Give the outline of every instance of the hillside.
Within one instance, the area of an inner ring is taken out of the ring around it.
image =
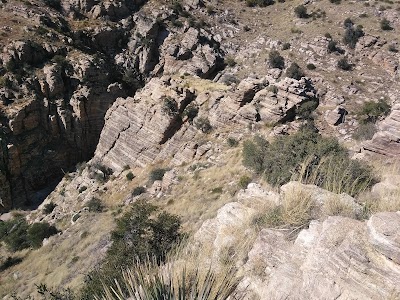
[[[126,214],[143,202],[154,205],[169,215],[159,226],[152,207],[146,235],[155,228],[163,233],[156,242],[147,242],[148,251],[171,250],[162,237],[179,217],[179,233],[169,243],[181,236],[187,237],[188,243],[172,260],[211,268],[216,274],[232,267],[238,280],[235,299],[400,299],[400,203],[399,199],[400,77],[400,1],[278,1],[258,0],[236,1],[133,1],[9,0],[0,2],[0,113],[0,220],[0,295],[3,299],[54,298],[49,292],[40,296],[38,286],[57,289],[71,288],[77,296],[89,273],[111,261],[110,252],[117,255],[116,275],[123,267],[131,267],[134,258],[121,251],[117,233]],[[44,235],[31,228],[45,222],[57,229],[57,234]],[[143,250],[128,243],[132,254]]]

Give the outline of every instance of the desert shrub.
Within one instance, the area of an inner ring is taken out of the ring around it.
[[[126,178],[128,181],[132,181],[135,177],[135,176],[131,171],[126,174]]]
[[[366,123],[364,124],[360,124],[357,129],[356,129],[352,135],[352,136],[354,139],[359,141],[364,140],[370,140],[377,131],[377,129],[374,123]]]
[[[30,226],[29,227],[27,231],[27,235],[30,245],[34,248],[40,248],[42,244],[43,239],[47,238],[58,233],[58,231],[55,227],[51,225],[46,222],[41,222],[43,223],[35,223]]]
[[[0,76],[0,88],[3,87],[11,88],[10,87],[12,86],[12,82],[10,81],[8,77],[4,76]]]
[[[319,103],[317,100],[310,100],[308,101],[307,101],[300,103],[296,109],[296,114],[299,118],[304,119],[310,119],[311,117],[312,112],[318,107]]]
[[[44,3],[48,6],[57,10],[60,10],[61,8],[61,1],[59,0],[44,0]]]
[[[173,98],[169,97],[165,97],[162,108],[162,112],[170,116],[174,116],[178,114],[178,104]]]
[[[309,16],[307,12],[307,8],[303,5],[298,5],[300,6],[295,7],[294,11],[297,17],[300,18],[308,18]]]
[[[343,24],[344,28],[349,28],[353,27],[354,23],[350,18],[347,18],[345,19]]]
[[[282,45],[282,50],[286,50],[290,49],[291,45],[291,44],[287,42]]]
[[[328,53],[330,53],[337,52],[338,50],[337,46],[337,42],[333,40],[330,40],[328,43],[327,50],[328,48]]]
[[[331,3],[336,4],[340,4],[341,2],[341,0],[330,0]]]
[[[348,61],[346,57],[342,57],[344,58],[339,59],[337,63],[337,67],[345,71],[348,71],[352,69],[352,66]]]
[[[45,205],[44,206],[44,207],[43,211],[46,215],[51,213],[57,205],[55,203],[51,202],[49,203]]]
[[[223,188],[221,187],[216,187],[212,189],[211,188],[211,193],[216,194],[221,194],[223,192]]]
[[[185,108],[183,115],[187,117],[190,124],[192,124],[194,119],[198,114],[199,109],[198,106],[192,103]]]
[[[81,186],[78,191],[80,193],[81,193],[87,190],[87,186]]]
[[[211,132],[212,128],[212,127],[208,118],[204,117],[199,117],[198,119],[197,117],[195,124],[196,128],[200,130],[204,133],[208,133]]]
[[[278,51],[274,50],[272,50],[269,54],[269,63],[272,68],[276,68],[283,69],[285,64],[284,62],[284,58],[280,55]]]
[[[330,33],[325,33],[324,36],[329,39],[332,39],[332,37]]]
[[[378,102],[370,101],[365,102],[358,113],[359,118],[360,118],[363,123],[374,123],[380,119],[381,118],[386,116],[390,113],[391,109],[391,107],[385,100],[381,99]]]
[[[246,0],[246,5],[249,7],[253,7],[257,6],[264,7],[271,5],[273,5],[275,3],[274,0]]]
[[[352,26],[346,28],[343,39],[344,44],[348,45],[349,48],[354,49],[359,39],[360,38],[365,34],[360,26],[357,26],[355,29],[354,26]]]
[[[74,293],[70,288],[60,288],[52,289],[54,288],[50,288],[45,284],[41,283],[37,285],[36,284],[37,292],[37,293],[41,295],[41,299],[44,300],[73,300],[78,299]]]
[[[149,176],[149,180],[152,182],[163,179],[164,175],[167,171],[167,169],[161,168],[156,168],[151,171]]]
[[[293,63],[287,68],[286,72],[286,76],[290,78],[297,79],[295,80],[299,80],[305,75],[304,73],[301,69],[297,63]]]
[[[55,55],[52,59],[52,61],[62,67],[64,67],[68,66],[68,62],[64,56],[60,55]]]
[[[394,29],[391,26],[389,21],[385,18],[380,21],[380,25],[381,29],[386,31]]]
[[[310,63],[306,65],[307,69],[310,70],[315,70],[316,68],[316,66],[314,64]]]
[[[101,200],[97,198],[93,197],[92,199],[88,201],[87,206],[90,212],[102,212],[104,208],[104,205],[103,205]]]
[[[133,265],[135,261],[140,262],[144,260],[148,257],[154,257],[157,262],[164,262],[167,252],[181,239],[180,226],[180,219],[176,216],[164,212],[158,213],[156,207],[143,201],[138,201],[132,206],[130,210],[117,220],[117,224],[116,229],[111,233],[112,244],[108,250],[104,261],[100,267],[90,272],[86,278],[85,285],[82,289],[80,299],[92,299],[101,292],[103,288],[103,284],[110,286],[114,284],[115,280],[122,282],[122,278],[121,269],[129,267]],[[124,293],[127,290],[123,289]]]
[[[236,62],[233,57],[229,56],[227,57],[225,57],[225,64],[231,67],[235,66],[236,64]]]
[[[227,139],[227,142],[230,147],[234,147],[238,146],[239,142],[234,138],[230,137]]]
[[[17,63],[12,59],[11,59],[6,63],[5,68],[7,71],[12,73],[16,72],[18,68]]]
[[[247,167],[253,170],[257,174],[264,175],[266,179],[270,184],[278,186],[295,179],[315,184],[334,192],[340,191],[355,195],[369,187],[375,182],[370,169],[359,162],[349,158],[347,150],[341,146],[335,138],[325,138],[320,135],[311,128],[304,127],[296,133],[291,135],[278,137],[271,143],[258,136],[251,140],[244,142],[243,151],[243,164]]]
[[[132,196],[137,196],[142,194],[146,192],[146,188],[142,186],[138,186],[134,188],[132,192]]]
[[[0,265],[0,272],[4,271],[9,268],[13,266],[22,262],[22,258],[18,257],[14,257],[8,256]]]
[[[251,183],[252,179],[248,176],[244,175],[240,177],[239,182],[239,186],[243,189],[247,188],[248,184]]]
[[[272,92],[273,94],[277,94],[279,90],[277,86],[273,85],[272,85],[270,86],[269,86],[268,90]]]
[[[397,53],[398,52],[399,52],[395,45],[393,44],[392,44],[388,46],[388,50],[391,52]]]
[[[20,250],[31,247],[28,239],[27,234],[28,225],[24,217],[21,216],[5,222],[0,222],[0,238],[7,246],[9,250],[13,252]]]

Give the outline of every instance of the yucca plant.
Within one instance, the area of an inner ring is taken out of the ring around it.
[[[199,267],[191,268],[188,264],[180,265],[173,263],[166,263],[158,265],[156,261],[148,259],[146,262],[138,262],[131,268],[123,271],[123,278],[122,282],[115,281],[114,286],[108,286],[104,285],[104,291],[103,295],[97,296],[96,299],[111,300],[120,300],[124,299],[135,300],[210,300],[243,299],[236,292],[240,279],[235,276],[235,270],[231,268],[222,275],[214,272],[211,268],[205,269]]]

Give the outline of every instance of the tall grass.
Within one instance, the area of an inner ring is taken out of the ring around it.
[[[211,268],[203,268],[199,266],[193,268],[193,264],[181,264],[172,262],[157,264],[156,260],[149,259],[144,262],[138,262],[133,266],[123,272],[123,278],[122,282],[115,281],[113,286],[104,285],[104,294],[96,297],[96,299],[111,300],[120,300],[124,299],[139,300],[210,300],[243,299],[235,292],[240,280],[235,274],[233,267],[222,274],[215,273]]]
[[[359,161],[347,159],[342,159],[340,156],[330,155],[321,158],[317,164],[315,164],[314,156],[309,156],[301,165],[299,172],[292,175],[292,180],[296,180],[306,184],[313,184],[337,194],[346,193],[352,196],[358,195],[369,189],[377,181],[368,167],[362,165]]]

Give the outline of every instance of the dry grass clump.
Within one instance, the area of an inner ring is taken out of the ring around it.
[[[267,207],[264,213],[260,214],[253,220],[253,224],[263,227],[271,227],[295,230],[304,228],[308,226],[313,217],[313,213],[315,206],[315,201],[310,192],[302,189],[291,189],[284,194],[280,205]]]
[[[339,195],[334,195],[326,200],[323,207],[323,212],[325,215],[332,216],[342,216],[347,217],[354,218],[356,217],[356,213],[354,208],[350,203],[346,203],[343,199],[341,199]]]
[[[392,190],[386,190],[382,193],[377,193],[371,192],[365,193],[360,196],[360,201],[363,205],[363,218],[369,218],[373,214],[379,212],[393,212],[400,211],[400,188]]]

